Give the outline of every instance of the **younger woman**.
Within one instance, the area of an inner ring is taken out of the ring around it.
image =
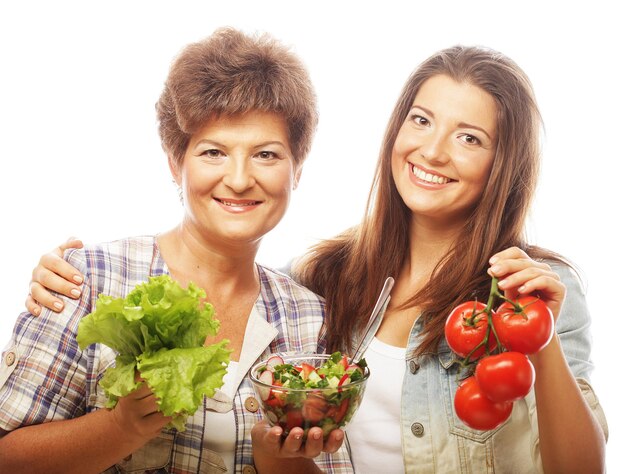
[[[524,237],[524,225],[536,185],[539,165],[540,117],[529,80],[515,63],[497,52],[480,48],[456,47],[435,53],[410,76],[389,121],[371,195],[368,214],[359,226],[314,248],[295,268],[301,282],[327,299],[329,348],[349,348],[364,324],[370,304],[388,274],[396,279],[390,305],[365,357],[374,367],[364,403],[347,431],[357,472],[375,472],[392,465],[410,472],[535,472],[603,472],[606,425],[602,411],[588,381],[591,374],[589,316],[580,285],[562,258],[552,252],[529,245]],[[500,278],[499,287],[509,295],[539,294],[552,310],[558,328],[549,345],[531,358],[537,374],[534,391],[516,404],[511,419],[498,429],[484,432],[470,429],[461,422],[453,410],[453,397],[458,381],[458,368],[442,334],[446,317],[457,304],[466,300],[487,300],[492,275]]]

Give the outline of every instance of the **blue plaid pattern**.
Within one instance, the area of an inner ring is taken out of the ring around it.
[[[94,309],[98,294],[107,294],[116,297],[124,296],[148,277],[168,273],[167,267],[161,256],[154,235],[126,239],[68,252],[65,258],[86,276],[80,300],[64,299],[65,308],[61,316],[46,310],[37,318],[27,313],[20,314],[15,326],[9,350],[16,354],[16,362],[10,367],[3,366],[0,370],[0,430],[10,431],[23,426],[80,416],[103,407],[106,399],[98,383],[105,370],[114,363],[116,354],[110,348],[97,344],[80,351],[75,338],[79,320]],[[256,303],[256,310],[279,333],[258,359],[264,359],[274,352],[324,352],[323,330],[324,304],[322,299],[286,276],[258,265],[262,293]],[[184,433],[166,429],[158,440],[169,439],[169,444],[160,444],[170,450],[167,467],[143,465],[144,470],[156,472],[187,473],[210,472],[211,468],[203,456],[204,410],[202,406],[188,422]],[[252,413],[244,409],[244,401],[255,393],[247,376],[240,385],[233,401],[237,433],[235,460],[235,472],[240,473],[246,465],[253,465],[250,431],[254,423],[262,418],[260,411]],[[322,455],[316,461],[322,470],[335,473],[353,472],[348,452],[343,448],[333,455]],[[117,472],[125,468],[123,461],[105,472]]]

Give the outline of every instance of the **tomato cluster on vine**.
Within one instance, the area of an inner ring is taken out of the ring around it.
[[[448,317],[445,326],[445,337],[450,348],[462,359],[460,364],[473,370],[473,374],[461,382],[455,394],[454,405],[457,415],[461,421],[471,428],[479,430],[494,430],[508,419],[512,411],[514,402],[526,396],[534,386],[535,374],[534,368],[528,357],[544,348],[550,342],[554,329],[554,319],[548,306],[537,296],[527,295],[510,300],[498,291],[497,279],[493,277],[488,304],[477,301],[467,301],[454,308]],[[494,311],[496,301],[503,301],[498,308]]]

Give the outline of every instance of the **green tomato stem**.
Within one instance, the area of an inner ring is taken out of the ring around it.
[[[489,297],[485,308],[478,312],[473,313],[471,320],[472,325],[476,325],[476,320],[480,314],[485,313],[487,317],[487,328],[484,339],[475,347],[470,352],[464,359],[462,363],[463,366],[468,366],[471,362],[471,356],[480,348],[484,346],[486,355],[491,355],[489,344],[491,333],[494,335],[496,342],[496,348],[495,353],[502,353],[504,349],[494,328],[492,312],[496,299],[501,299],[507,301],[509,301],[503,294],[498,291],[498,277],[492,277]],[[511,302],[515,307],[519,306],[517,303]]]

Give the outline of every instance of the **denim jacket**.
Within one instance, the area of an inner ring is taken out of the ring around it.
[[[463,374],[459,374],[459,364],[453,364],[455,356],[444,341],[440,345],[436,354],[432,353],[415,358],[413,354],[421,341],[423,322],[419,317],[412,328],[406,353],[406,367],[402,391],[402,448],[406,473],[436,472],[441,473],[527,473],[543,472],[540,453],[535,399],[533,391],[523,399],[515,402],[513,411],[509,419],[497,429],[489,431],[474,430],[464,425],[456,415],[453,406],[454,395],[459,381]],[[608,430],[603,411],[588,381],[593,367],[590,358],[591,347],[590,317],[578,277],[565,265],[553,265],[567,287],[567,296],[557,321],[556,330],[569,366],[575,377],[584,396],[608,437]],[[374,336],[375,330],[368,334],[369,341]]]

